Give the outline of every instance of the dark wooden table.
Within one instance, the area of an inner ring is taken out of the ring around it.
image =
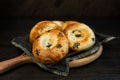
[[[0,74],[0,80],[120,80],[120,40],[115,40],[105,45],[104,46],[104,50],[101,56],[95,61],[85,66],[76,68],[70,69],[70,74],[66,77],[55,75],[45,71],[39,67],[35,64],[34,63],[22,65],[11,70],[3,74]],[[21,36],[28,34],[33,25],[43,19],[18,19],[14,18],[16,19],[0,19],[0,61],[6,60],[12,58],[13,58],[22,54],[22,51],[12,45],[10,42],[14,37]],[[120,37],[120,28],[119,30],[120,24],[120,19],[82,19],[78,19],[78,20],[87,24],[90,26],[92,26],[97,31],[101,33],[107,34]]]

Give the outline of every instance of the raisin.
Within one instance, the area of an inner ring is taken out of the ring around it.
[[[49,48],[53,45],[49,43],[45,46],[48,48]]]
[[[82,32],[79,30],[73,30],[72,33],[78,32]]]
[[[52,31],[50,30],[46,31],[48,32]]]
[[[95,38],[91,38],[93,42],[94,40],[95,42]]]
[[[57,48],[61,48],[62,46],[63,45],[59,44],[58,43]]]
[[[39,55],[40,54],[40,50],[36,49],[36,54]]]
[[[60,31],[58,35],[58,36],[63,37],[64,36]]]
[[[71,32],[74,33],[76,31],[74,30]]]
[[[73,48],[79,48],[77,47],[81,44],[79,43],[75,43],[73,46]]]
[[[75,37],[81,37],[80,31],[81,32],[80,30],[74,30],[71,32],[75,34]]]
[[[36,39],[40,37],[39,35],[36,35],[35,38]]]
[[[81,37],[81,35],[79,34],[74,35],[77,37]]]

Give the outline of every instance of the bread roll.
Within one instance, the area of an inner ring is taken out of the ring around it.
[[[82,50],[80,51],[85,50],[89,48],[94,45],[95,41],[95,35],[91,28],[85,24],[84,23],[80,23],[76,21],[66,21],[63,26],[64,28],[64,30],[63,31],[67,38],[69,42],[69,48],[74,51],[75,51]]]
[[[69,49],[68,42],[67,38],[66,37],[63,32],[62,32],[59,30],[51,30],[50,32],[46,32],[39,37],[39,38],[34,41],[33,45],[32,52],[36,60],[42,63],[47,64],[53,63],[57,62],[62,59],[67,55]]]
[[[53,29],[58,29],[59,31],[60,27],[58,25],[50,21],[41,21],[39,22],[31,29],[29,39],[30,37],[30,42],[33,43],[35,39],[37,39],[39,36],[47,31],[49,31]]]
[[[53,21],[51,21],[58,25],[61,29],[62,30],[63,30],[63,26],[64,22],[63,21],[55,20]]]

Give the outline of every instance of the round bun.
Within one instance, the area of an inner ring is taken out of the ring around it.
[[[60,29],[60,27],[56,24],[50,21],[41,21],[39,22],[31,29],[29,37],[30,38],[30,42],[33,43],[35,39],[36,39],[42,34],[53,29]]]
[[[32,52],[36,60],[42,63],[46,64],[53,63],[57,62],[62,59],[67,55],[69,49],[68,42],[67,38],[66,37],[63,32],[62,32],[59,30],[52,30],[48,32],[46,32],[43,34],[38,38],[34,41],[33,45]]]
[[[53,21],[52,22],[58,25],[61,29],[62,30],[63,30],[63,26],[64,22],[62,21],[55,20]]]
[[[69,42],[69,48],[72,50],[76,51],[80,50],[82,50],[80,51],[85,50],[93,46],[95,42],[95,35],[93,31],[91,31],[93,30],[88,27],[90,26],[85,25],[87,24],[77,22],[75,21],[66,21],[63,26],[64,27],[64,31],[63,31],[67,38]]]

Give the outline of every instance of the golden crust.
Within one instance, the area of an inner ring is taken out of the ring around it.
[[[65,21],[67,22],[55,20],[53,21],[41,21],[36,24],[31,30],[29,37],[31,43],[33,43],[33,45],[32,52],[36,60],[42,63],[47,64],[53,63],[57,62],[62,59],[67,55],[69,49],[76,51],[80,51],[85,50],[93,46],[95,42],[95,35],[93,31],[86,24],[75,21]]]
[[[50,32],[46,32],[39,37],[39,38],[34,41],[33,45],[32,52],[36,60],[42,63],[46,64],[53,63],[57,62],[62,59],[67,55],[69,49],[68,45],[68,41],[66,37],[63,32],[62,32],[59,30],[51,30]]]
[[[63,27],[64,21],[54,20],[55,21],[51,21],[56,24],[61,28],[59,29],[63,30]]]
[[[60,29],[60,27],[56,24],[50,21],[41,21],[39,22],[31,29],[29,38],[31,43],[33,43],[35,39],[37,39],[39,36],[47,31],[49,31],[53,29]]]
[[[69,44],[70,49],[75,51],[88,49],[89,48],[94,45],[95,41],[95,37],[94,32],[88,27],[90,26],[85,25],[87,24],[76,22],[78,21],[66,21],[63,26],[64,27],[64,31],[63,31],[67,38],[68,38]]]

